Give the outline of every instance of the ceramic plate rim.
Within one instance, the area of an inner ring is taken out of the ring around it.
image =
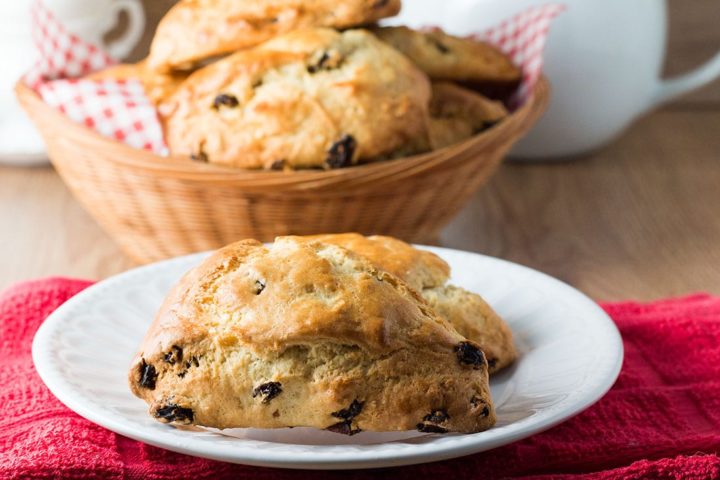
[[[312,446],[322,451],[309,455],[303,452],[288,453],[259,448],[255,449],[245,448],[238,452],[224,445],[214,445],[210,442],[198,442],[188,438],[183,441],[173,429],[173,434],[139,430],[92,408],[93,404],[73,395],[74,386],[67,382],[53,361],[48,345],[66,317],[89,296],[133,277],[168,268],[177,263],[196,263],[210,252],[204,252],[178,257],[131,269],[98,282],[74,296],[49,315],[37,331],[32,344],[32,357],[38,374],[53,394],[66,406],[88,420],[124,436],[152,445],[181,453],[217,460],[248,465],[288,468],[336,469],[355,468],[371,468],[406,465],[442,460],[493,449],[536,434],[553,427],[585,410],[605,395],[619,375],[624,355],[622,340],[615,324],[599,306],[584,294],[560,280],[528,267],[505,260],[477,253],[453,249],[417,245],[440,255],[445,253],[474,255],[505,268],[528,274],[563,290],[586,308],[586,313],[604,332],[606,345],[612,347],[614,361],[605,365],[601,378],[579,390],[573,392],[547,412],[477,434],[439,437],[441,441],[415,445],[398,455],[397,451],[372,449],[373,445],[363,445],[362,452],[353,452],[353,459],[332,452],[340,445]]]

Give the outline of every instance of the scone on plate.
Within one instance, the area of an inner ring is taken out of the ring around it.
[[[478,345],[464,337],[431,310],[418,294],[400,279],[376,267],[361,256],[334,245],[293,237],[280,237],[269,248],[256,241],[242,241],[223,248],[187,274],[170,293],[149,330],[128,374],[131,390],[150,405],[150,414],[161,422],[222,428],[244,427],[265,428],[307,426],[350,435],[363,431],[479,432],[492,426],[496,419],[489,391],[486,359]]]
[[[471,90],[459,86],[450,82],[434,82],[432,86],[432,98],[430,106],[430,141],[432,149],[438,149],[446,147],[467,139],[495,125],[508,115],[508,111],[501,102],[489,99]]]
[[[406,55],[434,80],[449,80],[481,85],[485,83],[494,84],[502,83],[509,84],[517,84],[521,77],[521,70],[514,65],[506,55],[493,46],[485,42],[449,35],[440,30],[418,31],[402,26],[395,27],[378,27],[373,30],[376,35]]]
[[[134,64],[118,64],[97,72],[93,73],[84,78],[91,80],[129,80],[134,79],[139,80],[142,84],[148,97],[154,104],[158,105],[169,97],[187,77],[187,73],[181,72],[161,73],[154,71],[147,66],[147,62],[144,60]]]
[[[498,314],[478,295],[456,286],[447,285],[450,269],[446,262],[433,253],[420,250],[400,240],[385,236],[365,236],[355,233],[327,234],[307,237],[312,240],[338,245],[362,255],[378,267],[395,275],[417,290],[439,316],[450,322],[459,333],[479,345],[487,357],[489,365],[489,373],[493,374],[511,364],[517,357],[511,330]]]
[[[383,18],[397,14],[402,6],[399,0],[182,0],[173,6],[159,24],[151,46],[149,61],[151,68],[161,70],[191,68],[199,61],[257,45],[276,36],[298,29],[317,27],[331,27],[340,29],[369,24]]]
[[[321,28],[294,31],[253,49],[244,50],[197,71],[188,78],[162,108],[167,143],[172,153],[217,164],[249,169],[266,169],[341,168],[403,152],[407,154],[425,151],[429,148],[428,111],[431,93],[428,78],[404,56],[365,30],[350,30],[343,32]]]

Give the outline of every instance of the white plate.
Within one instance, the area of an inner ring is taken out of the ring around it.
[[[384,467],[420,463],[456,457],[495,448],[543,431],[582,411],[604,395],[618,376],[623,354],[621,339],[615,325],[596,304],[568,285],[529,268],[477,254],[427,246],[451,264],[454,283],[482,294],[511,325],[521,356],[514,366],[490,380],[498,418],[497,426],[485,432],[469,435],[428,435],[417,432],[389,435],[366,432],[350,437],[311,429],[243,430],[221,433],[210,431],[186,431],[159,423],[147,415],[145,403],[131,395],[125,377],[132,357],[167,292],[185,271],[200,262],[206,254],[177,258],[132,270],[94,285],[65,303],[45,321],[33,340],[33,357],[38,373],[50,389],[64,404],[89,420],[134,439],[182,453],[232,462],[273,467],[327,469]]]

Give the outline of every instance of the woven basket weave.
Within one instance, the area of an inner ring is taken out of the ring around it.
[[[436,238],[441,228],[449,222],[493,173],[511,146],[533,125],[549,101],[549,85],[541,78],[531,99],[500,124],[466,141],[441,150],[407,158],[330,171],[272,172],[235,170],[176,157],[167,158],[132,148],[75,123],[42,101],[35,92],[20,83],[16,86],[16,95],[44,138],[50,159],[58,172],[80,202],[131,258],[142,263],[194,252],[213,249],[243,238],[271,241],[277,235],[327,233],[351,231],[384,234],[418,242]]]

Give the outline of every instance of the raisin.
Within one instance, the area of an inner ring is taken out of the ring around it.
[[[194,416],[192,409],[183,407],[176,404],[170,404],[159,408],[154,412],[154,417],[169,422],[192,423]]]
[[[497,363],[497,359],[495,358],[488,358],[487,360],[489,368],[493,368],[495,367]]]
[[[435,47],[440,53],[445,54],[449,54],[450,50],[446,45],[439,40],[431,37],[431,41]]]
[[[340,67],[343,62],[343,56],[338,50],[333,50],[329,51],[316,52],[307,68],[308,73],[313,74],[323,71],[329,71]]]
[[[436,425],[423,423],[419,423],[417,426],[417,430],[424,433],[446,433],[449,431],[442,427]]]
[[[190,158],[195,161],[206,163],[210,160],[209,159],[206,153],[201,149],[196,153],[191,153]]]
[[[481,404],[483,408],[480,414],[480,416],[484,417],[484,418],[489,416],[490,415],[490,411],[488,406],[487,405],[481,398],[477,396],[473,396],[470,401],[471,405],[474,408],[478,408]]]
[[[277,170],[275,171],[283,170],[285,165],[285,160],[278,160],[274,162],[273,162],[271,166],[271,170]]]
[[[262,404],[268,404],[272,399],[276,397],[282,392],[281,383],[277,382],[268,382],[263,384],[262,384],[255,388],[252,393],[253,398],[258,396],[262,396]]]
[[[349,167],[352,163],[353,158],[357,145],[357,143],[353,136],[349,135],[344,135],[341,139],[332,145],[328,152],[326,163],[331,169]]]
[[[375,9],[380,9],[384,7],[388,4],[389,0],[378,0],[373,4],[372,8]]]
[[[454,347],[458,359],[461,364],[472,366],[474,370],[481,369],[485,363],[485,357],[481,349],[472,343],[466,341],[460,343]]]
[[[177,363],[182,361],[183,351],[180,347],[173,345],[168,353],[164,354],[164,361],[170,365],[174,365]]]
[[[332,416],[344,420],[326,428],[326,430],[336,433],[348,435],[353,435],[361,432],[361,429],[357,428],[353,428],[352,423],[355,417],[361,413],[364,403],[354,400],[353,401],[348,408],[339,410],[339,411],[331,413]]]
[[[146,362],[143,358],[139,369],[140,371],[140,377],[139,384],[143,387],[152,390],[156,389],[155,388],[158,374],[154,366],[146,363]]]
[[[195,367],[199,367],[199,361],[197,357],[196,356],[192,356],[190,359],[185,362],[185,367],[188,369],[192,367],[194,365]]]
[[[361,413],[364,403],[365,402],[358,402],[357,400],[353,400],[353,401],[347,409],[342,409],[339,411],[331,413],[332,417],[340,418],[349,421],[353,420],[355,417]]]
[[[486,121],[485,121],[478,127],[473,130],[473,134],[478,134],[483,132],[491,128],[501,122],[499,121],[501,120],[488,120]]]
[[[253,291],[255,295],[260,295],[258,294],[262,293],[266,286],[266,285],[263,281],[257,280],[254,285],[254,287]]]
[[[316,73],[321,70],[322,70],[326,63],[330,58],[327,52],[323,52],[321,56],[316,63],[307,67],[307,71],[312,74]]]
[[[448,414],[445,410],[434,410],[423,418],[424,421],[434,423],[442,423],[450,418]]]
[[[343,421],[332,425],[326,428],[326,430],[336,433],[351,436],[361,432],[362,430],[359,428],[353,428],[350,421]]]
[[[221,93],[215,97],[213,103],[213,107],[216,111],[222,106],[230,108],[236,108],[239,104],[238,98],[230,94]]]

